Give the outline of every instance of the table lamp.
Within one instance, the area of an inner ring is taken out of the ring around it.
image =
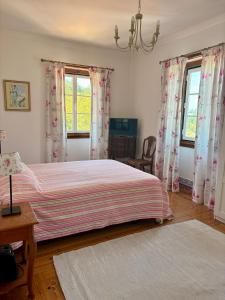
[[[1,153],[1,141],[5,139],[6,139],[6,131],[4,130],[0,130],[0,155]]]
[[[10,153],[0,154],[0,176],[9,176],[10,192],[10,203],[9,207],[5,208],[3,208],[1,212],[2,216],[7,216],[11,215],[20,214],[21,210],[19,206],[12,206],[12,175],[14,174],[21,173],[23,170],[23,165],[18,152],[13,152],[15,153]]]

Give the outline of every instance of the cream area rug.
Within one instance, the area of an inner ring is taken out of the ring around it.
[[[58,277],[66,300],[165,300],[181,300],[188,299],[193,300],[197,299],[206,300],[225,300],[225,235],[198,221],[194,220],[152,229],[78,250],[62,254],[53,258]]]

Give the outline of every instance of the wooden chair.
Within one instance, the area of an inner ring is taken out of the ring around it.
[[[145,138],[143,143],[143,147],[142,156],[140,159],[134,159],[128,160],[128,165],[134,167],[143,171],[145,171],[145,167],[149,166],[151,175],[153,171],[153,164],[154,156],[156,148],[156,139],[154,136],[150,136],[146,138]]]

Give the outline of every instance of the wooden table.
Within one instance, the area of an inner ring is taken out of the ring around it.
[[[20,203],[21,211],[21,215],[6,216],[4,217],[0,216],[0,245],[21,241],[23,242],[22,251],[22,255],[23,259],[19,264],[19,266],[22,271],[20,276],[16,280],[5,283],[0,283],[0,295],[8,293],[11,290],[19,286],[26,285],[28,286],[28,296],[30,299],[34,299],[33,284],[33,275],[34,261],[36,253],[36,243],[34,239],[33,232],[33,226],[38,223],[36,219],[32,209],[29,203]]]

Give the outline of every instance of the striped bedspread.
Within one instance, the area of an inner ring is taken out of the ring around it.
[[[26,202],[30,202],[32,206],[39,223],[35,227],[35,236],[37,241],[41,241],[60,237],[106,226],[140,219],[159,218],[169,218],[170,212],[167,193],[163,191],[161,183],[156,177],[133,168],[113,160],[94,160],[92,161],[81,161],[60,163],[36,164],[25,166],[24,172],[13,176],[13,203]],[[8,204],[9,193],[8,177],[0,177],[0,200]]]

